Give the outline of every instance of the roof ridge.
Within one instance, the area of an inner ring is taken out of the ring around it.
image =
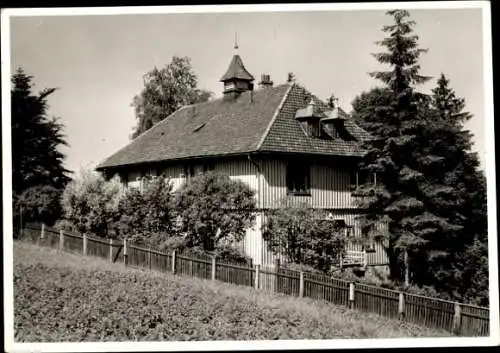
[[[293,83],[285,83],[285,85],[289,85],[289,86],[275,112],[272,118],[262,136],[256,148],[256,150],[260,150],[271,129],[277,118],[284,104],[284,103],[288,97],[291,90],[295,84]]]

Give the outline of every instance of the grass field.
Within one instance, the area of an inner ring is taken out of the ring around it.
[[[60,254],[55,250],[24,243],[14,242],[14,304],[15,340],[19,342],[101,341],[220,340],[251,340],[423,337],[450,336],[447,332],[433,330],[339,307],[324,302],[301,298],[286,297],[222,283],[125,268],[121,265],[114,265],[99,259],[64,253]]]

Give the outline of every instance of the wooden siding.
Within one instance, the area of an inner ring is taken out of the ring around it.
[[[261,161],[263,178],[262,189],[263,208],[274,208],[279,207],[281,200],[288,197],[288,200],[295,204],[306,203],[311,207],[317,208],[328,209],[355,208],[354,199],[351,195],[350,184],[350,176],[348,171],[342,169],[342,166],[332,166],[316,164],[311,165],[310,170],[310,196],[287,196],[286,177],[286,164],[285,160],[269,159]]]
[[[245,237],[240,244],[240,248],[253,259],[254,263],[264,266],[271,266],[279,256],[268,250],[265,242],[262,238],[261,227],[266,218],[264,210],[278,207],[281,200],[287,196],[286,181],[286,161],[276,159],[258,159],[253,162],[246,158],[240,158],[215,160],[210,164],[214,167],[214,171],[228,176],[234,180],[240,180],[246,183],[256,194],[258,210],[254,226],[247,230]],[[337,169],[333,166],[317,164],[313,164],[310,171],[311,181],[311,196],[291,196],[292,202],[306,202],[309,206],[320,209],[331,210],[331,216],[336,219],[343,219],[347,225],[352,226],[351,236],[358,238],[363,237],[356,217],[355,205],[351,196],[349,173],[341,168]],[[175,191],[186,181],[184,165],[180,164],[147,169],[142,171],[131,171],[127,176],[128,186],[140,186],[140,182],[135,180],[141,176],[163,174],[171,179]],[[368,265],[378,265],[389,263],[382,243],[374,243],[375,252],[368,254]],[[190,165],[194,167],[195,175],[203,171],[204,161],[189,161]],[[362,244],[348,244],[347,249],[352,250],[363,250]]]

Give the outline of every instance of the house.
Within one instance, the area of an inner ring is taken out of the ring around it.
[[[126,185],[132,186],[140,184],[142,176],[163,174],[172,178],[175,189],[190,177],[207,170],[214,170],[245,182],[256,192],[258,210],[254,227],[248,230],[245,238],[241,245],[246,254],[251,256],[255,264],[270,265],[275,257],[266,247],[262,238],[261,229],[268,210],[278,207],[281,200],[286,197],[293,202],[305,202],[313,208],[327,210],[332,218],[344,221],[351,236],[358,238],[362,235],[355,218],[361,212],[355,205],[351,187],[359,181],[361,176],[357,171],[357,165],[363,152],[358,143],[371,137],[367,132],[355,124],[343,110],[334,104],[327,105],[298,84],[286,83],[275,86],[268,75],[263,75],[258,88],[254,88],[254,78],[246,69],[239,54],[235,54],[226,73],[220,78],[223,85],[223,97],[208,102],[182,107],[101,163],[96,169],[110,176],[118,174]],[[367,254],[368,264],[385,266],[388,262],[382,244],[376,243],[373,251]],[[349,249],[362,250],[361,245],[352,244]]]

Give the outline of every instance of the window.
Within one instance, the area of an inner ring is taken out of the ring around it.
[[[300,195],[310,195],[310,169],[308,165],[300,163],[289,162],[287,165],[286,176],[287,191],[289,194]]]
[[[195,172],[194,167],[193,165],[189,165],[184,167],[184,174],[187,179],[191,178],[195,176]]]
[[[208,163],[203,165],[203,172],[206,172],[215,170],[215,165],[212,163]]]
[[[354,188],[356,188],[366,183],[371,184],[375,184],[376,186],[376,173],[372,173],[363,171],[352,171],[350,175],[350,185]]]

